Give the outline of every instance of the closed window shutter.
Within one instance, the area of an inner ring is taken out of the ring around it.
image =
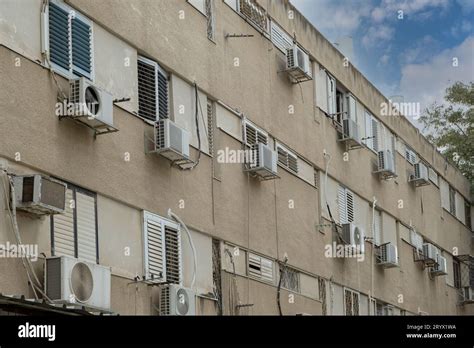
[[[377,210],[375,210],[374,215],[375,213],[374,220],[374,241],[375,245],[380,245],[381,243],[381,212]]]
[[[172,228],[165,225],[165,233],[166,267],[166,279],[167,283],[177,284],[181,284],[182,280],[181,249],[181,243],[180,232],[179,228]]]
[[[281,166],[294,172],[294,173],[298,173],[298,158],[280,145],[277,146],[278,158],[278,162]]]
[[[92,52],[91,48],[92,38],[92,34],[90,25],[81,20],[75,17],[71,20],[72,22],[72,58],[73,72],[77,75],[85,76],[90,78],[92,69]]]
[[[158,113],[160,119],[165,119],[169,117],[169,89],[168,76],[161,68],[157,67],[158,93],[158,104],[159,108]]]
[[[341,224],[345,224],[348,222],[347,215],[346,197],[345,188],[341,186],[338,189],[338,203],[339,219],[339,223]]]
[[[274,45],[281,51],[286,54],[287,54],[287,49],[289,49],[293,47],[293,40],[290,35],[289,35],[273,21],[271,23],[271,39]]]
[[[346,189],[346,204],[347,218],[347,223],[354,222],[354,198],[352,192]]]
[[[153,279],[158,281],[162,281],[166,279],[165,260],[165,249],[164,245],[165,241],[163,224],[161,220],[152,214],[146,213],[144,215],[144,224],[145,256],[145,273],[147,279]]]
[[[449,189],[449,185],[444,179],[440,177],[439,179],[440,185],[441,204],[442,208],[443,208],[449,211],[450,207]]]
[[[95,263],[97,260],[97,244],[96,223],[96,219],[95,196],[84,194],[80,192],[76,192],[76,207],[77,229],[77,253],[79,258]]]
[[[248,275],[269,282],[273,282],[274,277],[273,274],[273,261],[251,253],[248,253]]]
[[[373,147],[373,140],[372,135],[373,137],[372,120],[372,116],[368,113],[366,111],[365,116],[365,143],[368,148],[372,149]]]
[[[138,108],[139,108],[138,112],[140,116],[153,121],[157,120],[157,107],[158,103],[157,92],[157,73],[156,64],[140,58],[138,60]]]
[[[54,247],[53,252],[53,256],[58,256],[63,255],[75,257],[75,251],[74,210],[73,208],[74,204],[73,190],[67,189],[66,194],[66,199],[65,212],[61,214],[57,214],[53,215],[53,241],[52,243]]]
[[[372,117],[371,123],[372,131],[372,150],[378,152],[379,146],[379,132],[378,121],[374,118]]]
[[[49,4],[49,36],[50,58],[52,62],[64,69],[69,71],[71,63],[70,58],[70,47],[69,24],[69,12],[52,3]]]
[[[248,122],[245,122],[245,140],[247,145],[251,146],[258,143],[262,143],[266,145],[268,144],[268,136]]]

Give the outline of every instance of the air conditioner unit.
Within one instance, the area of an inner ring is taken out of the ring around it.
[[[358,226],[353,223],[342,224],[342,235],[344,242],[354,247],[358,253],[363,254],[365,250],[365,244],[364,233],[362,229]]]
[[[249,169],[247,170],[252,173],[256,174],[262,178],[266,179],[275,178],[277,177],[277,153],[268,146],[262,143],[258,143],[253,145],[250,151],[251,154],[248,165]]]
[[[465,304],[472,303],[474,303],[474,290],[473,288],[468,286],[469,287],[463,287],[461,290],[461,302]]]
[[[111,279],[111,268],[84,261],[68,256],[46,258],[45,283],[46,293],[49,298],[58,303],[68,303],[72,304],[76,303],[88,307],[107,310],[110,309]]]
[[[189,161],[190,141],[190,133],[168,119],[161,119],[155,123],[155,133],[154,131],[155,147],[154,152],[158,153],[168,159],[175,162],[178,161]]]
[[[428,185],[430,184],[428,171],[428,167],[423,163],[422,162],[414,164],[414,166],[415,171],[413,172],[415,173],[410,176],[410,182],[416,183],[414,184],[418,186]]]
[[[70,80],[70,91],[67,115],[62,115],[71,117],[92,128],[99,131],[104,130],[109,131],[116,130],[113,126],[113,98],[111,94],[99,88],[86,78],[82,77]]]
[[[311,74],[311,69],[309,57],[296,43],[292,48],[287,49],[287,71],[291,77],[298,81],[304,80],[308,80],[312,79]]]
[[[411,245],[415,248],[418,253],[423,252],[423,237],[419,234],[413,229],[411,229],[410,232],[410,241]]]
[[[437,276],[446,275],[447,273],[447,267],[446,258],[442,257],[439,253],[437,256],[437,261],[431,269],[430,271],[432,275]]]
[[[344,141],[350,141],[354,144],[351,145],[360,145],[361,141],[359,131],[359,127],[357,123],[354,120],[350,119],[344,119],[343,122],[343,131],[341,140]]]
[[[34,175],[14,176],[13,181],[15,192],[16,207],[21,210],[40,215],[45,215],[62,213],[65,211],[66,193],[66,184],[59,181],[36,174]]]
[[[396,177],[395,168],[394,157],[390,150],[385,150],[383,151],[379,151],[378,154],[378,170],[377,172],[381,174],[385,177]]]
[[[428,243],[424,243],[423,246],[423,255],[425,262],[429,262],[429,263],[438,261],[437,260],[437,257],[439,253],[439,251],[437,247],[432,244]]]
[[[196,315],[195,297],[196,295],[192,290],[173,284],[169,284],[161,287],[160,298],[160,315],[183,316],[191,316]]]
[[[391,243],[387,243],[380,246],[380,253],[379,260],[378,264],[386,268],[398,267],[398,256],[397,247]]]

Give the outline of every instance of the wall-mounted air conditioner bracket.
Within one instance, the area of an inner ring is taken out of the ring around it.
[[[170,164],[171,166],[175,166],[180,168],[181,169],[186,169],[193,166],[195,163],[196,162],[191,159],[187,158],[181,158],[183,159],[179,159],[171,161]]]
[[[60,121],[65,118],[71,119],[77,123],[87,127],[93,130],[94,132],[94,138],[95,140],[98,135],[108,134],[109,133],[113,133],[119,131],[116,127],[103,123],[94,127],[87,123],[83,121],[84,119],[90,117],[88,116],[82,116],[62,115],[58,116],[58,117]]]
[[[266,181],[270,180],[281,179],[280,176],[277,175],[272,173],[264,174],[258,174],[252,171],[254,169],[244,168],[244,172],[250,173],[250,176],[254,178],[258,178],[261,181]]]
[[[423,265],[423,269],[430,267],[432,267],[438,263],[434,260],[428,259],[424,256],[422,251],[418,251],[416,248],[413,248],[413,254],[414,262],[419,263],[420,263]]]
[[[384,170],[380,170],[378,171],[374,171],[373,174],[378,174],[381,180],[388,180],[397,178],[398,176],[397,174],[389,171]]]

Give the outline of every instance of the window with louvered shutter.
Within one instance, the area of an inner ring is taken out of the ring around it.
[[[180,230],[177,226],[175,227],[171,227],[165,224],[165,229],[166,271],[166,279],[167,283],[177,284],[181,284],[182,280],[181,250],[180,234]]]
[[[57,2],[50,2],[48,9],[49,13],[49,21],[48,25],[49,31],[49,54],[51,62],[55,68],[68,75],[81,76],[92,79],[93,64],[92,43],[92,22],[65,4]]]
[[[347,218],[348,222],[354,222],[354,197],[352,193],[352,192],[347,189],[346,190],[346,200]]]
[[[293,47],[293,41],[292,37],[288,34],[280,27],[274,22],[276,21],[271,21],[271,40],[276,47],[286,55],[287,53],[287,49],[289,49]]]
[[[290,152],[285,148],[281,145],[279,144],[277,145],[278,159],[278,164],[283,167],[290,170],[295,173],[298,173],[298,157]]]
[[[147,280],[164,281],[166,278],[165,254],[164,245],[165,241],[163,224],[161,219],[155,215],[144,212],[144,231],[145,253],[145,275]]]
[[[52,231],[52,255],[66,255],[76,257],[93,263],[98,262],[99,257],[98,252],[96,198],[96,194],[69,184],[66,194],[66,211],[62,214],[57,214],[51,217]]]
[[[245,143],[249,146],[251,146],[258,143],[262,143],[266,145],[268,144],[268,137],[266,133],[259,129],[248,121],[245,121],[245,130],[244,128],[245,134],[244,132],[245,138]]]
[[[375,210],[374,215],[374,240],[375,245],[380,245],[382,240],[381,231],[381,213],[379,210]]]
[[[407,145],[406,144],[405,153],[405,157],[408,162],[412,164],[418,163],[417,162],[417,156],[414,150]]]
[[[371,123],[372,131],[372,138],[373,136],[372,145],[372,150],[376,152],[378,152],[379,146],[380,145],[379,142],[380,137],[379,134],[379,126],[378,121],[374,118],[372,117]]]
[[[252,253],[248,253],[248,275],[255,278],[268,282],[274,282],[273,267],[273,261]]]
[[[155,62],[149,59],[142,57],[138,57],[138,101],[139,107],[138,114],[140,116],[153,121],[160,119],[164,119],[169,117],[169,86],[167,73]]]
[[[346,224],[354,221],[354,197],[353,193],[343,186],[339,186],[338,191],[338,195],[337,202],[338,200],[339,220],[339,224]]]

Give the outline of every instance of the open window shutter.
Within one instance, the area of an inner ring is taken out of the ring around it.
[[[166,279],[167,283],[178,284],[182,283],[181,242],[180,230],[178,226],[173,227],[169,226],[165,223],[164,225],[165,239],[166,271]]]
[[[347,104],[348,118],[354,121],[355,122],[357,122],[356,100],[355,99],[352,95],[348,95],[347,98]]]
[[[372,139],[373,134],[372,121],[372,116],[367,112],[365,112],[365,139],[366,137],[365,143],[368,148],[372,149],[373,147],[373,137]]]
[[[74,201],[73,192],[71,189],[67,189],[66,194],[65,212],[61,214],[56,214],[52,216],[53,224],[53,241],[52,243],[54,247],[53,254],[55,256],[65,255],[75,257],[75,242],[74,219]]]
[[[165,245],[164,228],[161,219],[154,215],[149,213],[144,213],[144,230],[145,252],[145,274],[147,279],[153,279],[157,281],[162,281],[166,280],[165,249]]]
[[[381,215],[380,211],[376,210],[375,209],[374,224],[374,242],[376,245],[380,245],[381,243],[382,238],[381,237]]]
[[[72,61],[73,71],[75,74],[91,78],[92,66],[92,33],[91,26],[78,18],[79,17],[72,17],[71,21],[72,35]]]
[[[320,109],[326,113],[328,113],[328,108],[327,85],[327,74],[324,69],[320,69],[318,73],[316,75],[316,99],[317,105]]]
[[[293,171],[293,172],[298,173],[298,159],[295,155],[288,153],[288,168]]]
[[[328,105],[327,110],[328,108],[327,114],[332,115],[336,113],[336,82],[334,78],[328,75],[327,78],[327,93]]]
[[[158,96],[158,115],[160,119],[165,119],[169,117],[169,89],[168,74],[164,71],[158,66],[157,69]]]
[[[346,204],[347,220],[348,224],[350,222],[354,222],[354,198],[353,193],[346,189]]]
[[[378,121],[374,118],[372,117],[371,121],[372,131],[372,149],[377,152],[378,152],[379,146],[379,128]]]
[[[56,64],[62,68],[69,71],[71,66],[70,55],[71,43],[69,38],[70,24],[68,12],[60,7],[50,2],[49,7],[49,38],[50,58],[52,63]]]
[[[449,185],[444,179],[440,177],[439,179],[440,181],[440,186],[441,204],[442,208],[443,208],[449,211],[450,207],[449,189]]]
[[[153,121],[157,119],[158,110],[157,73],[156,63],[139,57],[138,62],[138,108],[139,108],[138,112],[140,116]]]
[[[76,190],[76,207],[77,229],[77,253],[79,258],[95,263],[98,260],[97,249],[96,213],[95,196],[84,194]]]
[[[290,35],[289,35],[273,21],[271,21],[271,39],[274,45],[286,55],[287,53],[287,49],[292,48],[293,46],[293,40]]]
[[[345,188],[341,186],[338,189],[338,203],[339,219],[339,223],[341,224],[345,224],[348,222],[347,215],[346,195]]]

